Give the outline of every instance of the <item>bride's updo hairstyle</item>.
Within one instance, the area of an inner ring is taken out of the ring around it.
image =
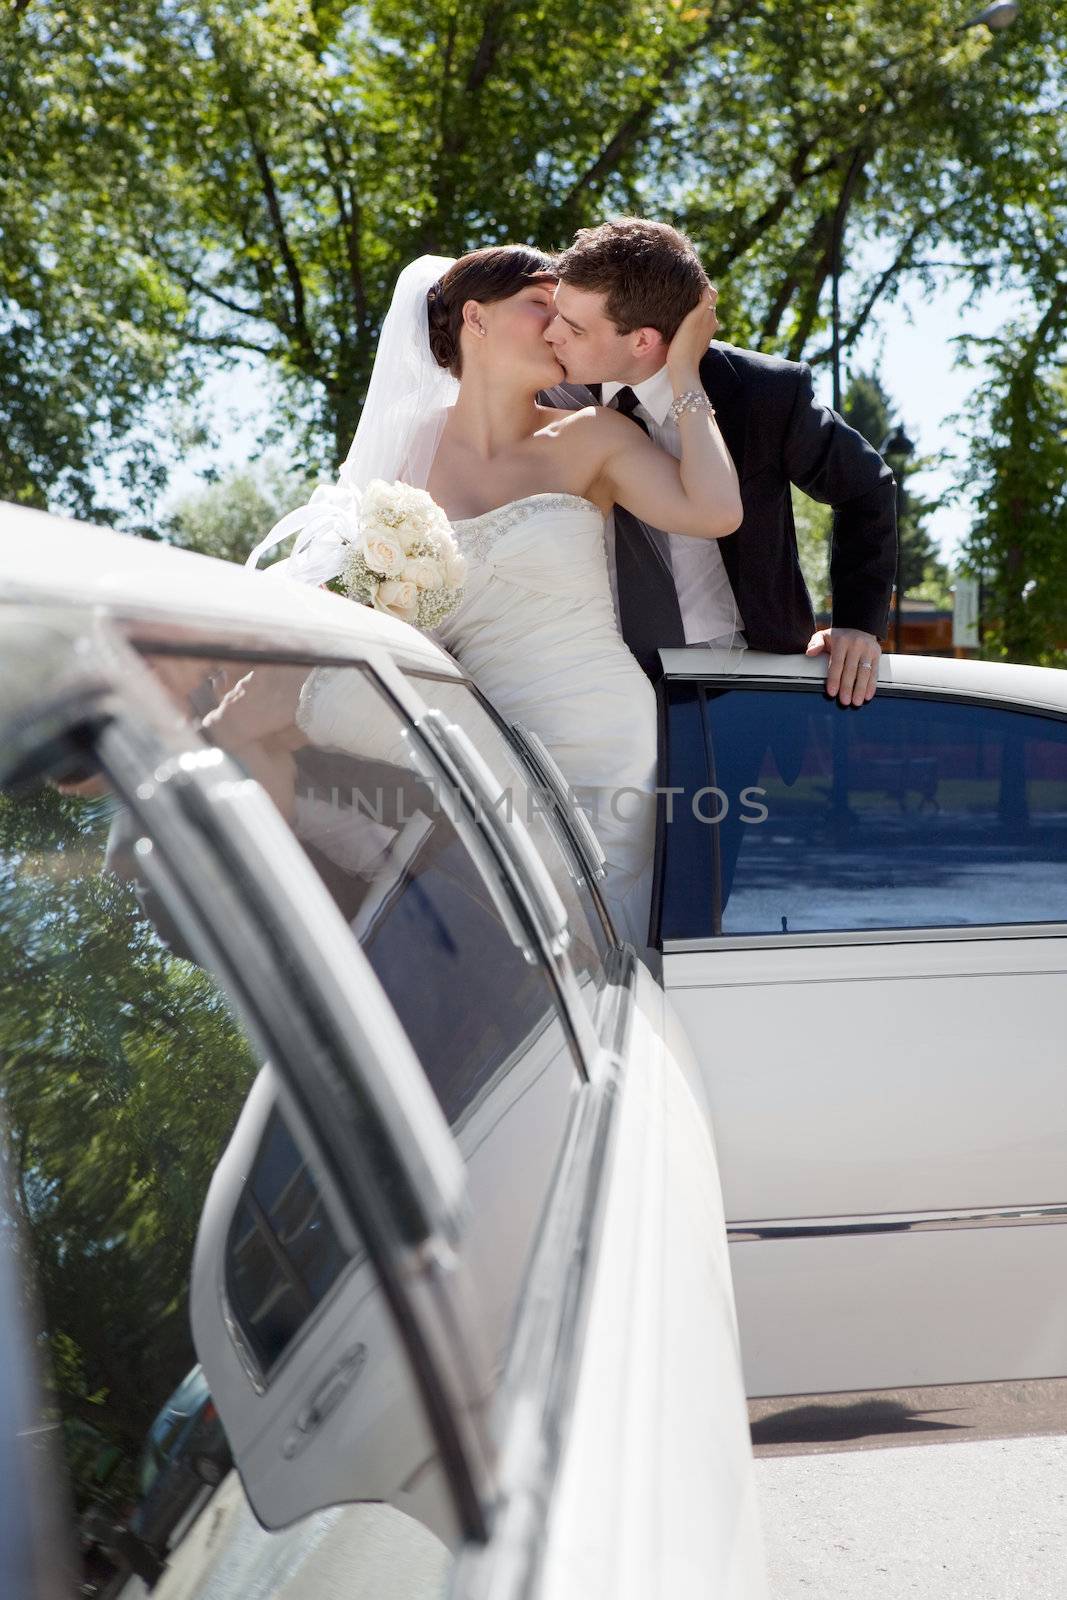
[[[428,291],[427,302],[430,349],[438,365],[448,370],[457,380],[462,374],[462,356],[460,342],[464,304],[471,300],[484,304],[507,299],[533,284],[557,282],[554,258],[527,245],[505,245],[479,249],[460,257]]]

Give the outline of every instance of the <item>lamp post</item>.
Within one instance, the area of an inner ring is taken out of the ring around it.
[[[1020,7],[1014,0],[993,0],[995,1],[959,27],[958,31],[962,32],[975,27],[984,26],[994,33],[1006,31],[1018,18]]]
[[[903,483],[902,465],[915,453],[915,444],[906,433],[902,424],[898,423],[881,445],[880,453],[894,470],[896,485],[897,553],[894,587],[895,591],[895,653],[902,653],[903,573],[903,548],[902,527],[907,498]]]

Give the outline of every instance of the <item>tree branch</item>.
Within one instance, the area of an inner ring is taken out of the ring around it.
[[[361,205],[352,180],[345,181],[344,174],[353,172],[351,153],[340,130],[335,129],[334,134],[340,146],[340,160],[331,145],[329,131],[323,126],[322,143],[330,176],[331,188],[336,200],[343,225],[348,274],[358,323],[361,327],[366,323],[367,307],[365,280],[363,274],[360,232],[362,213]]]
[[[614,170],[622,156],[638,142],[651,118],[663,103],[664,92],[673,82],[687,63],[714,37],[717,30],[730,19],[713,16],[697,38],[668,56],[657,81],[627,115],[598,155],[578,178],[564,197],[552,210],[563,219],[573,212],[579,198]]]
[[[835,154],[807,169],[806,161],[815,143],[813,139],[796,151],[788,171],[788,179],[758,216],[739,230],[729,244],[708,264],[709,275],[713,277],[726,271],[733,263],[746,254],[759,239],[779,221],[800,190],[814,179],[824,175],[838,165],[839,157]]]
[[[494,67],[503,37],[503,23],[506,19],[510,8],[506,2],[497,2],[486,7],[483,30],[465,81],[465,92],[477,96]]]
[[[849,348],[855,343],[875,305],[893,281],[908,263],[909,256],[923,235],[938,221],[958,207],[960,201],[951,201],[931,216],[921,218],[911,231],[892,263],[879,276],[858,313],[854,316],[842,341],[842,348]],[[831,345],[809,358],[811,366],[819,365],[832,358],[833,350]]]
[[[268,357],[276,356],[277,351],[270,347],[260,345],[236,335],[222,333],[214,335],[183,334],[184,341],[190,345],[218,350],[233,349]]]
[[[316,373],[319,363],[306,318],[306,299],[303,279],[288,237],[273,175],[266,153],[260,143],[254,119],[248,109],[243,107],[243,114],[273,231],[275,235],[292,296],[292,314],[288,331],[293,335],[304,356],[307,371]]]
[[[142,240],[142,246],[148,255],[153,255],[179,283],[188,289],[207,298],[235,314],[255,320],[268,320],[261,309],[240,304],[201,281],[193,274],[171,261],[155,240]]]
[[[848,153],[848,163],[833,210],[822,214],[822,228],[827,234],[827,245],[819,262],[791,340],[789,353],[792,360],[800,360],[815,321],[822,290],[833,269],[834,243],[835,234],[839,237],[843,230],[854,193],[867,163],[873,153],[870,147],[860,144]]]

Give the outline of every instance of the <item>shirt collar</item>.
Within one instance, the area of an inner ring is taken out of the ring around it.
[[[663,426],[674,398],[673,387],[666,364],[660,370],[639,384],[632,386],[636,398],[644,411],[659,426]],[[605,382],[602,386],[602,403],[608,405],[624,385],[617,382]]]

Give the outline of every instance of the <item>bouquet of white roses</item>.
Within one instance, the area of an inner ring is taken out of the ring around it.
[[[345,539],[348,547],[338,579],[344,592],[351,598],[426,630],[437,626],[458,606],[467,569],[448,519],[428,493],[405,484],[372,480],[359,498],[355,530]]]

